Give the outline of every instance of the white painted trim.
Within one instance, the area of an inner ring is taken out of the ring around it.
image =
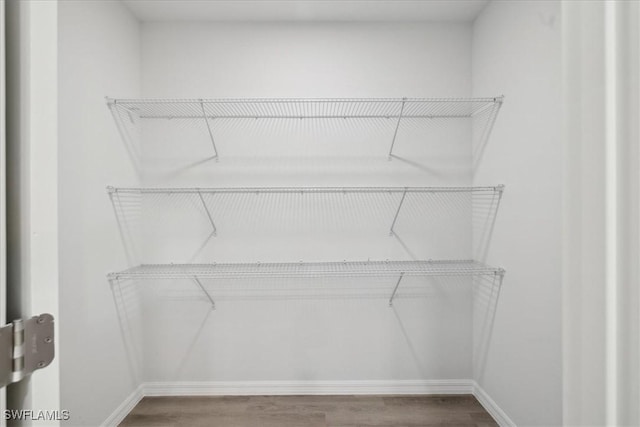
[[[7,300],[6,285],[6,242],[7,244],[6,229],[6,88],[5,59],[6,55],[5,44],[5,0],[0,0],[0,22],[2,22],[2,31],[0,31],[0,325],[3,326],[6,320],[6,304]],[[6,410],[6,387],[0,388],[0,412]],[[8,424],[4,417],[0,417],[0,427],[4,427]]]
[[[605,119],[606,115],[605,82],[605,1],[563,1],[561,5],[562,29],[563,152],[563,239],[562,266],[563,270],[562,309],[563,323],[562,342],[563,426],[607,425],[606,407],[607,397],[606,377],[607,343],[607,286],[606,253],[607,239],[606,216],[607,212],[606,135]]]
[[[640,9],[637,2],[567,2],[562,2],[564,160],[563,173],[563,304],[563,425],[572,426],[594,425],[640,425],[640,357],[640,300],[637,285],[640,273],[640,197],[638,173],[640,163],[638,137],[640,130],[637,118],[640,111],[640,39],[639,35]]]
[[[111,426],[118,425],[143,397],[152,396],[223,396],[256,395],[405,395],[472,394],[501,427],[515,427],[517,426],[486,392],[482,387],[472,380],[464,379],[455,379],[451,380],[394,380],[362,381],[222,381],[200,382],[149,382],[141,384],[107,419],[101,426]]]
[[[19,142],[28,144],[22,155],[29,156],[20,160],[28,162],[24,172],[26,186],[18,188],[26,198],[25,210],[21,213],[29,215],[21,219],[20,226],[24,225],[23,236],[27,240],[28,256],[19,261],[28,272],[19,284],[25,306],[22,313],[23,317],[49,312],[55,319],[59,319],[59,288],[58,189],[58,2],[20,2],[29,4],[25,7],[29,21],[24,47],[28,44],[28,63],[25,70],[28,74],[25,83],[29,85],[24,97],[20,102],[25,102],[26,139]],[[54,324],[56,356],[47,367],[31,377],[28,386],[31,397],[30,408],[59,408],[61,403],[60,359],[59,354],[62,343],[57,320]],[[52,426],[60,426],[61,422],[47,422]]]
[[[144,396],[178,396],[201,395],[361,395],[437,394],[472,394],[474,387],[473,380],[460,379],[458,380],[427,380],[371,381],[243,381],[187,382],[150,382],[143,385]]]
[[[605,104],[605,177],[606,181],[605,190],[605,245],[606,250],[605,263],[605,315],[606,331],[605,340],[606,400],[605,404],[607,425],[619,425],[617,405],[618,399],[618,309],[619,267],[620,259],[618,254],[619,242],[619,192],[620,186],[618,179],[620,174],[619,167],[619,142],[618,137],[620,125],[618,115],[618,85],[619,63],[617,52],[617,15],[618,9],[615,2],[604,2],[605,20],[604,36],[605,42],[605,94],[604,98]]]
[[[124,419],[142,399],[145,396],[143,392],[144,388],[143,385],[139,385],[114,411],[101,425],[105,427],[110,426],[116,426],[121,423]]]
[[[516,425],[500,407],[496,403],[479,384],[474,381],[473,388],[473,394],[479,402],[494,419],[499,426],[504,427],[516,427]]]
[[[12,115],[6,117],[6,150],[7,196],[6,213],[8,246],[7,251],[7,314],[11,319],[26,318],[43,313],[49,313],[58,320],[59,277],[58,216],[58,43],[58,2],[5,1],[5,47],[6,99],[5,111],[13,111]],[[25,409],[52,410],[60,407],[60,369],[58,354],[49,365],[26,381],[17,383],[6,391],[7,407],[17,410]],[[53,325],[57,350],[61,346],[58,321]],[[59,420],[48,420],[47,426],[60,426]]]

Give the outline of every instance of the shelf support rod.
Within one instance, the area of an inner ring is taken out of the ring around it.
[[[392,294],[389,300],[389,307],[392,307],[393,303],[393,300],[399,287],[399,286],[404,275],[404,272],[401,272],[397,282],[395,286]]]
[[[204,103],[202,99],[200,99],[200,104],[203,116],[213,148],[214,152],[214,158],[218,159],[218,152],[215,143],[212,130],[206,112],[204,108]]]
[[[407,193],[407,189],[406,186],[399,204],[392,223],[390,228],[390,232],[389,235],[392,236],[394,235],[394,227],[398,218],[401,209]]]
[[[390,148],[388,155],[388,159],[391,160],[392,156],[392,154],[400,124],[402,118],[405,105],[407,98],[403,98],[399,115],[397,121]]]
[[[217,236],[217,229],[213,220],[210,212],[206,204],[200,191],[198,191],[198,195],[201,202],[204,208],[209,221],[211,225],[213,230],[212,232],[213,236]]]
[[[193,280],[200,288],[207,297],[211,304],[212,310],[215,310],[215,303],[213,299],[209,293],[205,288],[197,277],[193,277]]]

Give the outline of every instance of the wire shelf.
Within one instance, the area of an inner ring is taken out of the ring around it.
[[[457,276],[504,275],[504,269],[491,267],[480,262],[469,260],[423,260],[421,261],[360,261],[326,262],[272,263],[175,264],[144,264],[121,271],[108,274],[109,280],[128,279],[188,279],[261,277],[389,277],[401,275],[408,276]]]
[[[238,187],[234,188],[214,187],[207,188],[189,187],[107,187],[127,253],[143,253],[139,249],[148,238],[160,245],[178,238],[185,246],[164,248],[160,258],[131,258],[130,265],[143,263],[196,262],[219,258],[227,245],[232,245],[235,238],[253,239],[255,252],[247,259],[251,261],[266,260],[260,243],[263,238],[290,239],[302,235],[319,239],[319,245],[339,245],[337,259],[349,258],[349,245],[360,247],[364,239],[370,239],[371,251],[361,258],[382,259],[403,259],[404,255],[387,252],[398,249],[409,255],[408,259],[454,259],[460,257],[458,242],[468,241],[473,221],[483,230],[496,216],[505,186],[462,187]],[[296,249],[290,244],[284,259],[313,259],[313,251],[304,245]],[[390,247],[386,236],[395,238]]]
[[[289,119],[312,118],[320,119],[355,118],[369,119],[376,118],[460,118],[471,117],[497,104],[502,103],[503,97],[492,98],[315,98],[276,98],[230,99],[106,99],[109,105],[135,115],[142,119],[190,119],[207,117],[212,119],[216,118],[229,119]]]
[[[504,185],[496,186],[472,187],[247,187],[225,188],[167,188],[133,187],[115,187],[111,186],[107,187],[107,192],[122,194],[130,193],[139,194],[244,194],[248,193],[267,194],[319,194],[346,193],[350,194],[369,193],[500,193],[504,191]]]
[[[150,138],[156,148],[166,143],[170,146],[179,138],[193,139],[210,143],[213,159],[219,159],[218,144],[223,141],[225,156],[233,157],[234,149],[248,138],[265,138],[265,131],[274,132],[273,141],[290,138],[297,132],[302,141],[311,141],[322,137],[324,149],[331,150],[342,144],[332,132],[353,137],[355,146],[359,147],[357,136],[364,137],[370,144],[362,148],[370,149],[371,144],[386,152],[389,159],[393,157],[396,140],[403,140],[403,144],[415,145],[417,141],[457,141],[471,118],[480,146],[487,140],[503,101],[503,97],[483,98],[318,98],[174,99],[106,99],[122,137],[131,153],[139,157],[141,150],[138,146],[142,128],[146,138]],[[241,127],[243,136],[238,138],[237,132]],[[301,126],[300,119],[310,119]],[[421,135],[411,135],[420,129]],[[241,149],[234,154],[246,152]],[[198,147],[205,148],[200,142]],[[289,148],[296,150],[290,143]]]

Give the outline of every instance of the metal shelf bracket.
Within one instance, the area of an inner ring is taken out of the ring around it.
[[[391,144],[388,155],[388,160],[391,160],[393,150],[398,132],[401,120],[403,116],[404,108],[407,100],[406,96],[402,101],[400,112],[397,120],[396,125]]]
[[[407,189],[406,187],[403,193],[399,204],[397,209],[392,223],[390,229],[389,235],[392,236],[394,235],[394,227],[398,218],[401,209],[407,193]]]
[[[213,157],[217,160],[219,158],[211,126],[207,115],[204,106],[204,102],[201,98],[199,101],[203,116],[208,132],[212,145],[214,151],[214,155]]]
[[[393,300],[395,296],[401,282],[404,275],[404,273],[403,271],[400,275],[389,300],[389,307],[392,307],[393,305]]]
[[[26,320],[15,320],[10,324],[0,328],[0,388],[12,383],[18,382],[32,374],[36,370],[44,368],[52,362],[55,354],[54,335],[54,319],[52,315],[45,313]]]
[[[205,211],[208,219],[212,227],[212,234],[213,236],[217,236],[217,229],[213,220],[210,212],[206,204],[200,191],[197,192],[199,193],[197,193]]]
[[[210,302],[211,304],[212,310],[215,310],[215,302],[212,297],[197,277],[192,277],[193,280],[199,287],[206,296]]]

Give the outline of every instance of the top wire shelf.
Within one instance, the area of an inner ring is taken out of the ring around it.
[[[306,118],[311,123],[318,120],[332,122],[328,129],[350,132],[350,126],[376,131],[377,135],[367,134],[367,138],[383,141],[384,147],[389,137],[387,155],[390,160],[393,156],[396,139],[402,139],[412,129],[420,128],[423,133],[418,140],[455,140],[460,137],[459,130],[466,127],[459,122],[471,119],[479,146],[483,145],[488,138],[503,101],[503,96],[480,98],[240,98],[218,99],[126,99],[107,98],[107,102],[125,142],[133,148],[139,135],[137,128],[140,123],[146,123],[146,136],[157,142],[166,138],[180,138],[184,137],[208,140],[213,150],[213,158],[219,160],[218,142],[229,141],[242,142],[250,128],[262,132],[267,125],[271,133],[278,129],[286,135],[288,131],[301,131],[303,140],[320,136],[305,133],[316,127],[289,125]],[[241,129],[244,137],[239,139],[232,137]],[[409,122],[408,130],[401,130],[403,122]],[[235,151],[227,146],[225,156]],[[284,127],[280,120],[284,120],[289,124]],[[272,120],[278,121],[278,126],[273,126]]]
[[[121,99],[107,98],[108,105],[136,114],[140,119],[190,119],[206,117],[211,118],[242,119],[277,118],[288,119],[314,118],[318,119],[353,118],[371,119],[378,118],[461,118],[471,117],[496,105],[502,103],[503,97],[491,98],[276,98],[218,99]]]
[[[153,194],[171,194],[175,193],[186,194],[242,194],[246,193],[269,194],[326,194],[341,193],[348,194],[355,193],[359,194],[374,193],[399,193],[403,194],[410,193],[476,193],[501,194],[504,190],[504,185],[491,186],[451,187],[247,187],[225,188],[202,188],[198,187],[182,188],[129,187],[120,187],[108,186],[106,191],[110,194],[116,193]]]

